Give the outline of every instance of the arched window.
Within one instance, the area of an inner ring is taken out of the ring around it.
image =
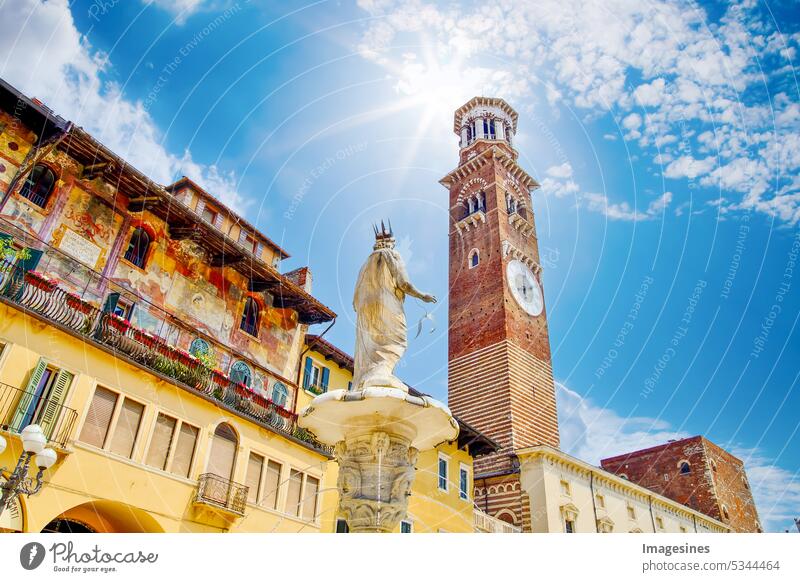
[[[466,133],[467,137],[467,144],[471,143],[473,140],[474,136],[474,132],[473,128],[472,123],[468,123],[466,127],[467,131]]]
[[[53,191],[56,181],[55,173],[48,167],[39,163],[32,170],[28,178],[23,185],[20,191],[21,196],[22,196],[43,209],[46,205]]]
[[[485,196],[483,192],[479,192],[476,196],[477,200],[477,209],[484,212],[486,211]]]
[[[469,267],[470,269],[478,266],[479,262],[479,252],[477,249],[473,249],[470,254],[469,257]]]
[[[145,229],[141,227],[137,227],[133,232],[127,249],[124,255],[124,259],[134,265],[140,268],[144,268],[145,263],[148,251],[151,241],[150,236]]]
[[[250,388],[252,381],[252,372],[249,366],[244,361],[238,360],[233,363],[230,369],[230,378],[232,382],[244,384]]]
[[[208,464],[207,472],[217,475],[225,479],[232,479],[235,462],[236,453],[238,446],[238,439],[236,433],[230,425],[226,423],[221,423],[217,427],[214,433]],[[220,493],[226,498],[224,500],[227,504],[227,499],[226,490]]]
[[[690,465],[688,461],[681,461],[679,464],[680,473],[683,474],[689,474],[691,471]]]
[[[284,384],[280,382],[276,382],[273,387],[271,400],[277,405],[282,407],[286,407],[286,402],[288,398],[288,389]]]
[[[246,300],[242,317],[240,328],[247,333],[253,336],[257,336],[259,327],[259,307],[255,299],[249,296]]]
[[[209,344],[204,340],[200,338],[195,338],[191,343],[189,349],[189,353],[197,357],[207,356],[211,353],[211,349]]]
[[[488,122],[488,127],[489,131],[488,134],[491,140],[492,139],[496,139],[496,133],[495,120],[493,119],[489,119]]]

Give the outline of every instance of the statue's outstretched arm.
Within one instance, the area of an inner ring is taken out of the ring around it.
[[[436,298],[431,294],[425,293],[416,288],[411,282],[408,275],[403,259],[395,250],[391,254],[391,260],[387,261],[398,288],[406,294],[420,299],[426,302],[436,302]]]

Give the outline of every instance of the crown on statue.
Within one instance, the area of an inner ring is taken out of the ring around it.
[[[380,242],[385,241],[394,240],[394,238],[391,223],[392,222],[388,221],[388,230],[385,225],[383,219],[380,224],[380,230],[377,224],[373,225],[376,242]]]

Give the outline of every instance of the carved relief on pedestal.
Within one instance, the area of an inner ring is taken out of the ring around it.
[[[418,450],[409,446],[409,441],[402,437],[379,431],[339,442],[335,448],[335,455],[339,465],[338,489],[340,494],[339,512],[347,521],[352,532],[391,532],[405,516],[414,476]]]

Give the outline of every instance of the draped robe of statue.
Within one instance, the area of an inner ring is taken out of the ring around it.
[[[377,244],[376,249],[370,255],[360,271],[354,294],[353,305],[357,315],[357,321],[353,389],[361,389],[368,386],[386,386],[407,390],[406,385],[393,375],[394,367],[407,349],[407,328],[403,305],[407,293],[414,294],[418,293],[409,280],[404,262],[400,254],[392,248],[381,248]]]

